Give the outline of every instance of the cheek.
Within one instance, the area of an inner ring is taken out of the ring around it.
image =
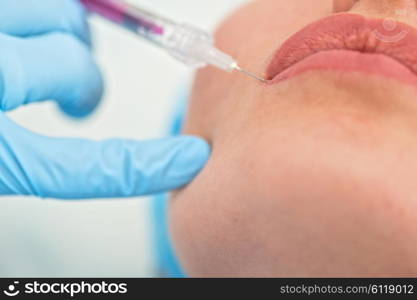
[[[252,276],[272,273],[270,260],[273,256],[264,260],[267,244],[259,241],[266,241],[265,232],[260,229],[265,220],[261,212],[266,203],[261,201],[257,195],[253,177],[258,172],[252,160],[248,158],[248,152],[252,152],[253,136],[237,135],[233,138],[228,138],[223,142],[216,142],[212,157],[208,165],[193,183],[177,194],[171,202],[170,219],[171,230],[176,249],[182,264],[189,276]]]
[[[395,159],[390,163],[391,154],[386,156],[383,151],[375,152],[375,148],[364,144],[359,151],[349,143],[341,142],[338,134],[332,143],[326,144],[315,133],[310,140],[303,138],[290,141],[287,146],[280,144],[270,150],[270,138],[251,148],[247,141],[259,139],[259,134],[248,139],[239,137],[239,146],[229,144],[228,149],[217,148],[208,166],[192,184],[176,195],[171,203],[170,217],[171,231],[180,260],[188,275],[199,277],[235,276],[334,277],[369,276],[373,277],[377,274],[404,274],[404,266],[395,266],[395,257],[407,256],[404,261],[415,261],[414,246],[417,238],[409,224],[416,224],[415,209],[403,209],[397,200],[414,204],[414,182],[410,173],[404,173],[396,167]],[[387,245],[401,245],[405,235],[412,239],[406,249],[390,249]],[[412,150],[401,165],[410,166]],[[389,174],[397,179],[391,186],[386,179]],[[345,161],[343,157],[355,157],[356,162]],[[402,182],[401,188],[396,187],[397,182]],[[411,187],[408,191],[403,188]]]
[[[251,203],[244,198],[241,192],[246,189],[239,178],[229,175],[226,168],[219,168],[220,163],[224,165],[216,156],[194,183],[175,196],[171,202],[170,217],[171,231],[176,249],[183,267],[189,276],[218,276],[237,275],[244,270],[253,270],[253,267],[249,268],[250,260],[246,259],[251,253],[254,243],[249,241],[253,236],[251,227],[247,220],[249,219],[248,208],[245,203]],[[239,255],[236,255],[235,249],[239,249]],[[244,191],[246,195],[250,195],[250,191]],[[225,167],[229,167],[226,163]]]

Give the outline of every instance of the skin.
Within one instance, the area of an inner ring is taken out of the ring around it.
[[[395,276],[417,276],[417,178],[417,87],[390,78],[358,72],[310,71],[276,85],[265,85],[239,74],[231,75],[208,67],[197,74],[185,129],[185,133],[203,136],[213,144],[213,155],[207,166],[194,182],[173,196],[170,212],[171,231],[178,255],[187,273],[192,276],[298,277]],[[351,1],[309,0],[257,0],[243,7],[227,19],[217,32],[218,46],[238,59],[242,66],[258,74],[263,74],[273,53],[286,38],[310,23],[336,12],[349,11],[366,16],[383,18],[391,17],[415,26],[416,1],[370,0]],[[397,15],[398,10],[406,10],[406,14]]]

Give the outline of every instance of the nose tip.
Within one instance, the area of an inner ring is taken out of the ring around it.
[[[357,9],[358,8],[365,8],[369,10],[374,10],[387,13],[394,10],[403,9],[412,9],[416,10],[416,4],[417,0],[333,0],[334,10],[336,12],[345,12],[350,10],[353,8]]]
[[[333,0],[334,8],[334,12],[348,12],[360,14],[366,16],[378,18],[390,18],[417,26],[417,0]]]
[[[358,0],[333,0],[333,2],[334,12],[338,13],[339,12],[345,12],[351,9],[353,6],[357,1]]]

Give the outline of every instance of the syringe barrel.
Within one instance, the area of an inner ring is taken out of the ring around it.
[[[149,41],[159,46],[163,46],[164,40],[170,28],[176,25],[175,23],[165,18],[149,12],[132,5],[122,0],[80,0],[88,10],[101,16],[123,27]]]
[[[231,71],[237,67],[233,59],[229,56],[215,48],[213,37],[205,31],[190,25],[176,23],[168,19],[139,8],[121,0],[81,0],[88,10],[92,11],[113,22],[124,27],[145,39],[162,48],[169,52],[173,57],[191,67],[198,68],[210,64],[227,71]]]

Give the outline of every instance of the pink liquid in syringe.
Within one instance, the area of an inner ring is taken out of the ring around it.
[[[153,23],[129,12],[130,10],[127,4],[121,1],[117,0],[81,0],[85,7],[90,11],[98,14],[105,18],[114,22],[132,31],[137,32],[140,30],[153,33],[151,34],[164,35],[164,28]]]

